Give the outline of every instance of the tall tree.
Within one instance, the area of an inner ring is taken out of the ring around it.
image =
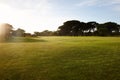
[[[58,28],[59,35],[69,36],[72,35],[78,35],[76,33],[78,32],[77,28],[78,30],[80,23],[80,21],[76,20],[70,20],[72,21],[68,21],[64,22],[64,24]]]

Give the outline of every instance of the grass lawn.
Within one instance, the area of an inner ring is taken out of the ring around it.
[[[120,37],[40,37],[36,38],[15,38],[12,40],[6,43],[0,43],[0,80],[120,80]]]

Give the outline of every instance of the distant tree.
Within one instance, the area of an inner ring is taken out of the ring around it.
[[[88,22],[87,23],[78,21],[79,20],[69,20],[71,21],[67,21],[62,24],[64,25],[59,26],[57,31],[58,33],[58,35],[63,36],[82,36],[86,35],[90,36],[93,35],[98,36],[96,35],[105,36],[120,35],[120,25],[114,22],[108,22],[101,24],[98,23],[94,21]]]
[[[53,36],[53,32],[48,30],[45,30],[39,33],[41,37],[42,36]]]
[[[58,27],[58,31],[59,35],[64,36],[77,35],[79,34],[77,34],[78,30],[78,29],[80,25],[80,21],[76,20],[70,20],[72,21],[68,21],[64,22],[64,24],[62,26]]]
[[[119,33],[119,25],[117,23],[113,22],[108,22],[103,25],[107,25],[106,26],[109,31],[110,35],[114,34],[112,33],[117,33],[115,34]]]
[[[5,24],[1,24],[0,27],[0,41],[2,41],[10,39],[11,37],[12,30],[13,26],[7,23],[3,23]]]
[[[87,23],[86,22],[87,34],[90,35],[94,35],[94,33],[97,29],[97,26],[100,24],[94,21],[92,21]]]
[[[80,30],[80,35],[82,36],[86,34],[88,32],[89,28],[85,22],[81,22],[80,25],[79,32]]]
[[[59,36],[59,35],[58,31],[53,31],[53,36]]]
[[[120,35],[120,25],[118,23],[118,30],[119,28],[117,35]]]
[[[91,29],[94,29],[92,28],[96,26],[93,24],[93,22],[87,23],[89,24],[82,22],[81,22],[77,20],[72,20],[70,21],[66,21],[63,25],[58,28],[58,31],[60,35],[64,35],[65,37],[65,35],[70,36],[68,35],[77,36],[81,36],[79,35],[83,36],[86,32],[91,31]],[[95,23],[96,22],[94,22],[94,23]],[[93,25],[94,25],[94,26],[93,27]]]
[[[109,35],[109,31],[105,25],[103,24],[99,24],[98,28],[97,26],[98,35],[101,36],[108,36]]]
[[[103,24],[101,24],[99,25],[97,29],[98,29],[98,31],[99,35],[108,36],[114,35],[118,35],[119,33],[119,25],[117,23],[111,22],[107,22]]]
[[[97,26],[100,24],[94,21],[90,22],[87,23],[87,24],[89,32],[94,32],[97,27]]]
[[[41,32],[36,32],[38,31],[34,32],[34,34],[32,35],[37,36],[57,36],[58,35],[58,31],[53,31],[45,30]]]
[[[24,37],[32,37],[31,33],[24,33]]]
[[[34,35],[39,36],[40,36],[40,32],[34,32]]]
[[[13,32],[13,34],[14,36],[23,37],[25,36],[25,30],[19,28]]]

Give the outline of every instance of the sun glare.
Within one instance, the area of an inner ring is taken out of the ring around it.
[[[5,31],[2,25],[0,25],[0,36],[2,36],[3,35]]]
[[[4,23],[0,25],[0,38],[5,37],[7,37],[9,34],[12,28],[12,25],[5,23]]]

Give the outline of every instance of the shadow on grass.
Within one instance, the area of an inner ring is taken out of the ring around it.
[[[4,42],[10,43],[14,43],[27,42],[45,42],[47,41],[39,38],[26,37],[15,37],[11,39]]]

